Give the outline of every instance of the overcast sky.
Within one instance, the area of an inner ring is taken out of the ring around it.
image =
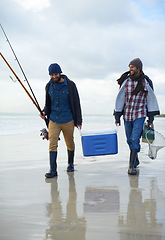
[[[152,79],[157,97],[160,107],[161,113],[165,113],[165,93],[164,95],[165,86],[165,0],[85,0],[81,1],[77,0],[0,0],[0,22],[5,30],[17,56],[40,104],[41,108],[44,106],[45,90],[45,85],[49,80],[48,67],[51,63],[56,62],[60,64],[63,71],[66,75],[76,83],[80,96],[83,114],[113,114],[115,98],[118,92],[118,88],[116,80],[124,72],[128,70],[128,65],[131,60],[138,57],[142,60],[144,73]],[[8,76],[12,74],[2,59],[0,59],[0,112],[37,113],[37,110],[18,82],[13,82]],[[24,84],[27,86],[1,29],[0,30],[0,51],[5,57]]]

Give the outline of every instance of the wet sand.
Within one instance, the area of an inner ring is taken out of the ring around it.
[[[122,128],[118,132],[119,142],[119,154],[115,155],[85,158],[82,155],[81,143],[78,131],[75,132],[76,146],[76,157],[75,166],[76,172],[68,174],[66,171],[67,161],[66,149],[62,137],[59,144],[58,167],[58,177],[51,179],[45,179],[44,175],[48,168],[48,142],[42,141],[36,133],[24,135],[0,136],[1,155],[0,186],[1,191],[0,196],[0,240],[39,240],[43,239],[56,240],[98,240],[102,239],[125,240],[165,240],[165,234],[165,150],[163,149],[158,152],[158,156],[156,160],[150,160],[147,155],[148,146],[144,144],[139,156],[141,161],[138,176],[128,176],[127,172],[128,162],[128,149],[123,132]]]

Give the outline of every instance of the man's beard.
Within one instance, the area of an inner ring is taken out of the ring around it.
[[[134,71],[130,71],[130,75],[133,76],[138,76],[140,74],[138,72]]]
[[[55,78],[52,78],[52,81],[55,83],[59,83],[61,78],[59,77]]]

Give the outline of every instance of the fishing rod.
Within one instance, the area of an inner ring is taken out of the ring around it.
[[[24,77],[25,77],[25,81],[26,81],[30,89],[35,101],[38,106],[38,108],[42,115],[43,115],[41,109],[37,100],[31,87],[27,78],[21,65],[17,57],[11,44],[7,36],[7,35],[2,26],[2,24],[0,24],[0,26],[2,30],[9,45],[14,55],[15,59],[17,62],[21,70]]]
[[[34,104],[39,111],[41,113],[40,109],[37,104],[34,100],[33,98],[28,91],[21,81],[18,77],[17,75],[9,64],[5,58],[0,51],[0,55],[10,69],[15,76],[16,78],[24,89]]]
[[[7,65],[13,73],[14,74],[16,78],[24,89],[36,107],[39,111],[42,116],[43,116],[43,113],[36,98],[32,89],[27,78],[19,61],[9,40],[2,26],[2,24],[0,24],[0,26],[10,47],[14,55],[15,59],[17,62],[21,70],[23,75],[25,78],[25,80],[27,83],[33,96],[33,98],[23,84],[18,77],[7,61],[2,54],[1,52],[0,54],[1,56]],[[44,118],[47,127],[48,127],[49,121],[45,116],[45,120]],[[47,131],[46,128],[45,131]],[[42,130],[41,131],[43,134]]]
[[[36,102],[26,88],[17,75],[10,65],[5,58],[1,52],[0,51],[0,55],[4,61],[7,65],[14,75],[25,91],[32,101],[33,103],[36,107],[40,113],[42,116],[43,114],[40,108]],[[45,128],[41,130],[41,136],[43,136],[43,139],[47,139],[48,141],[48,133],[46,129]],[[45,116],[45,120],[44,118],[47,127],[48,127],[49,121]]]

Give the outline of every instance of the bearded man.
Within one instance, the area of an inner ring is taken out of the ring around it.
[[[130,150],[130,156],[129,163],[128,174],[134,175],[138,174],[136,168],[138,164],[139,166],[139,161],[137,153],[140,152],[140,139],[142,134],[144,122],[146,117],[148,116],[148,128],[152,127],[155,115],[159,115],[160,114],[158,105],[156,97],[153,90],[153,86],[151,80],[144,74],[142,70],[143,66],[142,61],[138,58],[132,60],[129,64],[129,71],[125,73],[117,80],[119,85],[120,85],[120,89],[116,99],[115,109],[114,113],[116,126],[120,126],[121,125],[120,121],[120,117],[123,115],[126,136],[127,140]]]
[[[49,142],[50,171],[44,175],[47,178],[57,177],[57,153],[58,141],[60,133],[62,130],[67,148],[68,156],[68,163],[67,172],[74,172],[74,153],[75,149],[74,136],[74,126],[81,129],[82,123],[82,116],[81,111],[80,100],[77,88],[74,82],[70,80],[66,75],[62,74],[61,67],[56,63],[54,63],[49,66],[48,71],[49,71],[50,79],[46,86],[46,95],[45,106],[43,111],[43,115],[39,115],[44,119],[46,115],[49,120],[48,130]]]

